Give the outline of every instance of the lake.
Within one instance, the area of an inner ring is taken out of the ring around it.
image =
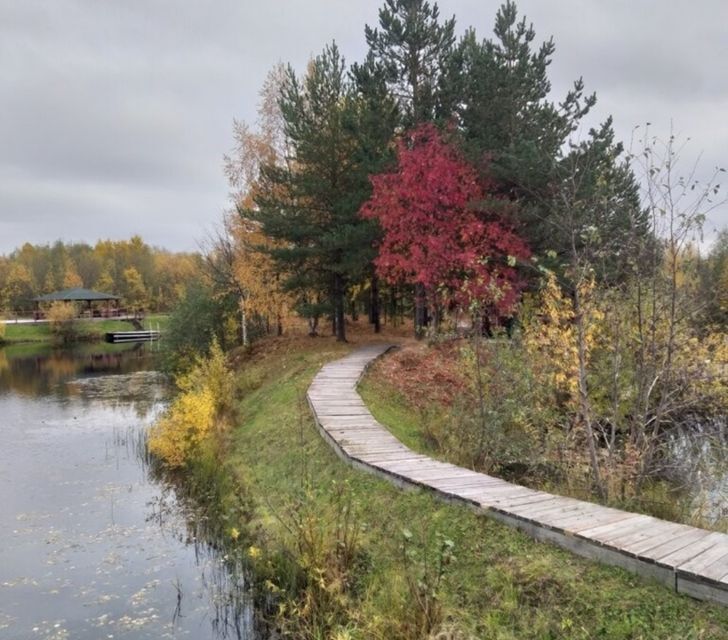
[[[253,610],[241,571],[231,570],[229,557],[195,536],[195,506],[178,500],[173,487],[149,472],[145,450],[145,429],[165,407],[169,391],[166,379],[154,369],[154,353],[145,347],[88,345],[76,351],[64,351],[30,345],[0,348],[0,637],[6,639],[70,640],[188,638],[196,640],[227,638],[256,638]]]

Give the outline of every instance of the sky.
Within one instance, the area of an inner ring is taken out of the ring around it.
[[[379,1],[347,0],[0,0],[0,253],[7,253],[24,242],[85,241],[126,238],[138,233],[150,244],[172,250],[196,250],[229,205],[227,183],[223,173],[223,155],[233,147],[232,119],[254,122],[260,88],[269,70],[280,60],[302,71],[308,59],[334,39],[350,63],[365,56],[364,24],[376,25]],[[709,178],[717,166],[728,165],[728,3],[722,0],[520,0],[518,8],[533,23],[539,42],[552,36],[557,47],[550,70],[553,100],[561,100],[575,79],[583,77],[587,90],[597,92],[598,101],[585,127],[613,116],[617,135],[629,145],[635,126],[650,122],[651,132],[665,139],[672,131],[686,144],[683,154],[687,165],[699,159],[698,177]],[[442,0],[439,4],[442,16],[456,15],[458,33],[473,26],[481,37],[490,37],[499,2],[486,0]],[[716,208],[706,226],[706,236],[728,225],[728,206]]]

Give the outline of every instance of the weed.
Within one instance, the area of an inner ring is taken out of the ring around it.
[[[406,579],[411,605],[411,622],[410,637],[427,637],[439,628],[443,620],[443,609],[441,600],[443,585],[448,569],[454,560],[454,542],[438,531],[435,536],[434,549],[427,546],[415,544],[412,532],[405,528],[402,532],[402,571]]]

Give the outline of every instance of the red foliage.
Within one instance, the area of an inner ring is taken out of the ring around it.
[[[531,256],[528,247],[501,217],[484,205],[495,185],[480,182],[474,169],[464,161],[454,147],[446,143],[433,125],[425,123],[399,142],[397,167],[395,171],[372,176],[373,194],[361,209],[362,216],[378,220],[384,233],[375,263],[379,275],[390,282],[421,283],[431,296],[442,295],[445,302],[467,307],[474,301],[492,305],[502,315],[511,311],[523,286],[514,264]]]

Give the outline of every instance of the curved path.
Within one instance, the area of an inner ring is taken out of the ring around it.
[[[520,529],[538,539],[552,542],[582,556],[620,567],[658,580],[676,591],[701,599],[728,605],[728,535],[665,521],[649,516],[631,513],[530,489],[444,462],[437,461],[408,449],[371,415],[356,390],[358,382],[369,364],[392,347],[385,345],[373,345],[359,349],[346,357],[323,366],[308,390],[308,400],[321,433],[341,458],[359,468],[381,476],[403,487],[418,487],[433,491],[442,499],[462,503],[488,516]]]

